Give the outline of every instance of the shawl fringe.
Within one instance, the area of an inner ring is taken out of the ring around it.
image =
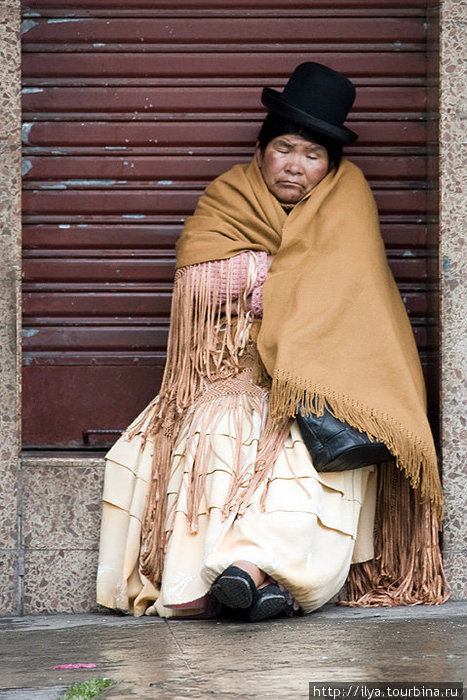
[[[222,260],[221,274],[211,277],[211,265],[203,265],[202,272],[193,265],[176,271],[166,365],[158,398],[124,434],[128,440],[140,433],[144,445],[150,435],[154,440],[154,456],[152,474],[142,525],[142,538],[140,564],[142,574],[157,585],[161,581],[164,561],[171,530],[167,525],[167,495],[173,450],[184,422],[191,408],[204,392],[208,384],[236,378],[243,369],[242,357],[247,349],[254,316],[247,309],[247,298],[251,292],[256,278],[256,255],[250,253],[246,288],[233,309],[233,294],[232,259]],[[258,458],[248,478],[240,477],[240,464],[235,466],[229,497],[224,508],[224,516],[234,509],[241,515],[250,496],[271,470],[284,443],[287,433],[288,420],[282,421],[280,427],[265,416],[263,435],[258,446]],[[197,515],[205,484],[202,467],[198,462],[191,475],[191,487],[189,501],[188,532],[197,532]],[[216,302],[219,297],[219,281],[225,273],[227,281],[226,301],[223,306]]]
[[[437,461],[435,449],[407,431],[402,424],[397,423],[392,417],[365,406],[347,396],[338,394],[328,388],[294,377],[285,371],[277,370],[272,381],[270,400],[270,409],[272,418],[279,422],[284,415],[295,416],[297,404],[301,402],[305,415],[314,414],[321,417],[326,407],[338,420],[346,422],[361,432],[365,432],[369,438],[383,442],[394,456],[398,467],[410,481],[411,486],[415,489],[420,488],[421,499],[430,500],[440,528],[443,515],[443,495],[437,467]]]
[[[272,471],[287,438],[290,428],[291,420],[287,418],[283,419],[279,425],[272,420],[268,411],[266,419],[263,423],[263,428],[258,446],[257,456],[253,471],[248,478],[240,481],[239,485],[232,482],[232,486],[224,506],[223,512],[224,518],[233,511],[239,516],[243,515],[257,489],[263,484],[265,485],[260,501],[260,506],[263,512],[265,511],[265,502],[267,494],[267,480]]]
[[[374,537],[375,557],[370,561],[352,565],[347,580],[347,600],[342,600],[337,604],[353,607],[387,606],[440,605],[449,598],[439,543],[437,520],[430,502],[423,501],[419,489],[413,489],[402,473],[389,463],[379,466],[379,479]]]

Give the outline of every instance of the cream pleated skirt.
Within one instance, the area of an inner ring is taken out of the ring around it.
[[[107,454],[97,586],[97,603],[136,614],[157,614],[164,617],[194,615],[205,612],[211,583],[235,560],[250,560],[288,590],[305,613],[311,612],[332,598],[345,582],[351,564],[373,558],[373,529],[376,493],[376,468],[372,466],[346,472],[316,473],[295,421],[270,475],[253,495],[241,517],[235,511],[222,513],[234,480],[241,485],[251,474],[267,407],[267,392],[250,382],[245,391],[245,373],[237,392],[208,391],[187,413],[173,453],[172,469],[168,492],[168,528],[171,532],[160,590],[139,572],[141,523],[151,475],[154,445],[150,437],[143,446],[140,433],[129,440],[122,436]],[[204,488],[197,501],[196,532],[191,532],[187,515],[189,489],[193,488],[193,473],[201,470]],[[157,404],[156,397],[145,414],[148,421]]]

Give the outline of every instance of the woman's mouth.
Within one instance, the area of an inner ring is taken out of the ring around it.
[[[295,187],[300,188],[301,186],[299,183],[291,181],[281,181],[278,183],[282,186],[291,187]]]

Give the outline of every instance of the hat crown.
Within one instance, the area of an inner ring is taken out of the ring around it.
[[[353,143],[358,137],[356,133],[347,128],[344,123],[355,99],[355,87],[349,79],[330,68],[321,64],[313,62],[305,62],[296,67],[282,93],[269,87],[264,88],[261,99],[264,105],[270,110],[310,130],[330,138],[341,144]]]
[[[299,65],[293,73],[282,93],[282,97],[291,105],[313,116],[336,126],[341,126],[347,117],[355,98],[355,88],[351,81],[344,76],[326,66],[312,62],[307,62]]]

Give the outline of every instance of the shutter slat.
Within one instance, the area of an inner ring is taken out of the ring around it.
[[[424,17],[415,18],[329,17],[291,17],[290,13],[281,17],[212,17],[173,18],[163,21],[159,18],[108,18],[68,18],[58,22],[40,19],[29,24],[23,31],[23,38],[29,44],[65,43],[75,45],[110,42],[123,50],[126,44],[157,45],[157,50],[179,44],[199,44],[222,45],[223,49],[240,44],[255,45],[301,43],[317,45],[332,41],[371,44],[377,42],[390,42],[395,40],[408,43],[425,42]]]
[[[195,122],[180,115],[175,122],[157,121],[157,138],[154,123],[119,122],[97,123],[93,121],[26,122],[23,127],[23,141],[25,155],[37,153],[43,156],[56,153],[63,154],[85,155],[89,153],[101,156],[108,156],[113,148],[129,155],[145,154],[155,156],[162,153],[174,156],[179,152],[195,156],[228,152],[243,156],[251,152],[260,127],[260,121],[203,121]],[[384,119],[375,124],[364,120],[349,120],[353,129],[358,130],[359,138],[355,145],[346,149],[349,157],[367,145],[371,145],[371,153],[376,148],[385,147],[392,154],[415,147],[426,147],[426,125],[423,121]]]
[[[48,250],[61,248],[64,254],[79,254],[82,249],[95,249],[100,255],[102,250],[125,249],[173,249],[182,227],[181,223],[173,224],[162,222],[151,225],[137,225],[131,226],[119,224],[110,225],[106,224],[26,224],[23,229],[23,244],[25,257],[38,253],[47,254]],[[381,218],[381,229],[387,248],[402,247],[423,249],[427,243],[426,226],[420,223],[412,223],[401,221],[389,221]]]
[[[131,6],[126,0],[28,0],[25,15],[27,16],[29,10],[39,10],[43,13],[48,15],[50,10],[58,10],[55,15],[63,14],[67,17],[82,16],[86,10],[105,11],[106,15],[122,10],[127,13],[130,8],[140,16],[145,16],[144,11],[168,11],[172,17],[176,12],[184,9],[201,11],[205,13],[210,10],[234,12],[236,8],[243,8],[251,11],[264,9],[269,10],[278,9],[288,13],[301,8],[309,11],[310,5],[310,0],[297,0],[287,3],[282,0],[235,0],[235,5],[229,0],[177,0],[175,9],[173,0],[132,0]],[[381,11],[388,15],[392,9],[403,8],[404,15],[416,12],[425,16],[426,0],[410,0],[410,5],[404,0],[378,0],[374,2],[363,0],[313,0],[313,8],[328,11],[343,9],[347,11],[356,8],[363,8],[367,15],[372,11]]]
[[[168,80],[180,82],[193,81],[206,83],[214,81],[251,81],[258,85],[278,83],[283,84],[298,63],[309,60],[309,52],[295,52],[283,55],[281,62],[277,64],[275,52],[250,53],[237,53],[233,63],[231,54],[226,52],[206,53],[183,53],[171,52],[138,54],[112,51],[106,45],[89,53],[82,53],[77,56],[71,53],[25,53],[23,57],[23,70],[26,74],[25,85],[33,85],[39,80],[44,84],[61,79],[69,79],[75,84],[86,84],[86,79],[97,80],[99,85],[111,78],[121,83],[150,85],[152,80]],[[328,64],[333,69],[351,74],[355,78],[386,81],[392,77],[425,79],[425,55],[421,52],[366,52],[341,53],[337,55],[315,52],[313,57],[315,61]],[[368,64],[371,63],[371,79],[368,75]]]

